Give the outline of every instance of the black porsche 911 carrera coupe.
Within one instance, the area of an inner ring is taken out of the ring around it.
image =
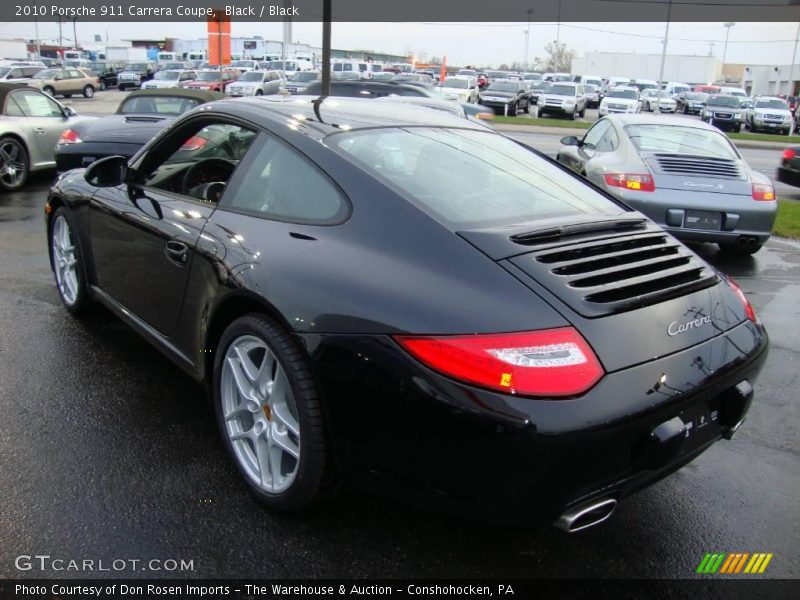
[[[224,100],[204,105],[178,118],[132,159],[111,156],[58,177],[45,204],[52,267],[63,304],[75,315],[100,302],[212,391],[223,442],[251,490],[270,507],[296,511],[318,500],[339,481],[450,512],[515,523],[551,521],[572,532],[608,519],[619,499],[675,471],[722,438],[730,439],[742,423],[753,397],[753,383],[767,355],[767,334],[740,288],[646,218],[539,153],[478,124],[436,110],[357,99],[290,97]]]

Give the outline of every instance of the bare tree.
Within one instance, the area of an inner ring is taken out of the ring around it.
[[[429,64],[440,65],[442,64],[442,58],[438,56],[434,56],[429,60]]]
[[[535,64],[542,67],[545,71],[552,72],[570,72],[573,59],[577,56],[575,50],[568,48],[565,43],[551,42],[545,46],[546,55],[544,59],[535,58]]]

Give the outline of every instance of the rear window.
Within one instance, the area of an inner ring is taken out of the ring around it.
[[[630,125],[624,128],[625,132],[639,151],[694,155],[731,159],[737,159],[738,157],[727,137],[715,131],[693,127],[677,126],[654,124]]]
[[[727,96],[723,95],[721,96],[713,96],[708,99],[707,104],[709,106],[721,106],[731,108],[740,108],[740,101],[737,97],[733,96]]]
[[[553,84],[548,91],[549,94],[558,95],[572,96],[576,95],[576,86]]]
[[[193,98],[172,97],[170,96],[161,97],[149,95],[130,97],[120,106],[119,114],[152,114],[172,116],[177,116],[199,105],[200,101]]]
[[[452,228],[469,228],[518,223],[549,217],[590,214],[597,215],[619,214],[622,209],[580,181],[511,140],[491,132],[437,128],[412,127],[407,129],[383,128],[331,135],[327,141],[366,170],[387,182],[416,204]]]

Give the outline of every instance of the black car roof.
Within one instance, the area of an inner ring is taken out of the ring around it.
[[[319,138],[332,132],[384,127],[418,126],[463,128],[486,131],[485,127],[458,116],[439,110],[400,103],[384,103],[365,98],[298,96],[271,96],[261,97],[227,99],[214,103],[214,107],[249,120],[276,128],[283,127]]]
[[[161,89],[142,89],[131,92],[126,96],[120,104],[117,110],[117,114],[121,114],[121,108],[129,99],[144,96],[187,98],[197,99],[201,104],[227,98],[224,94],[208,90],[199,89],[177,88],[163,88]]]

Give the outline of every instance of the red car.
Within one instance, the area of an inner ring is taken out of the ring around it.
[[[186,88],[193,89],[203,89],[215,91],[224,92],[227,86],[238,79],[240,73],[237,69],[223,69],[221,75],[219,70],[207,70],[198,72],[197,79],[185,85]]]

